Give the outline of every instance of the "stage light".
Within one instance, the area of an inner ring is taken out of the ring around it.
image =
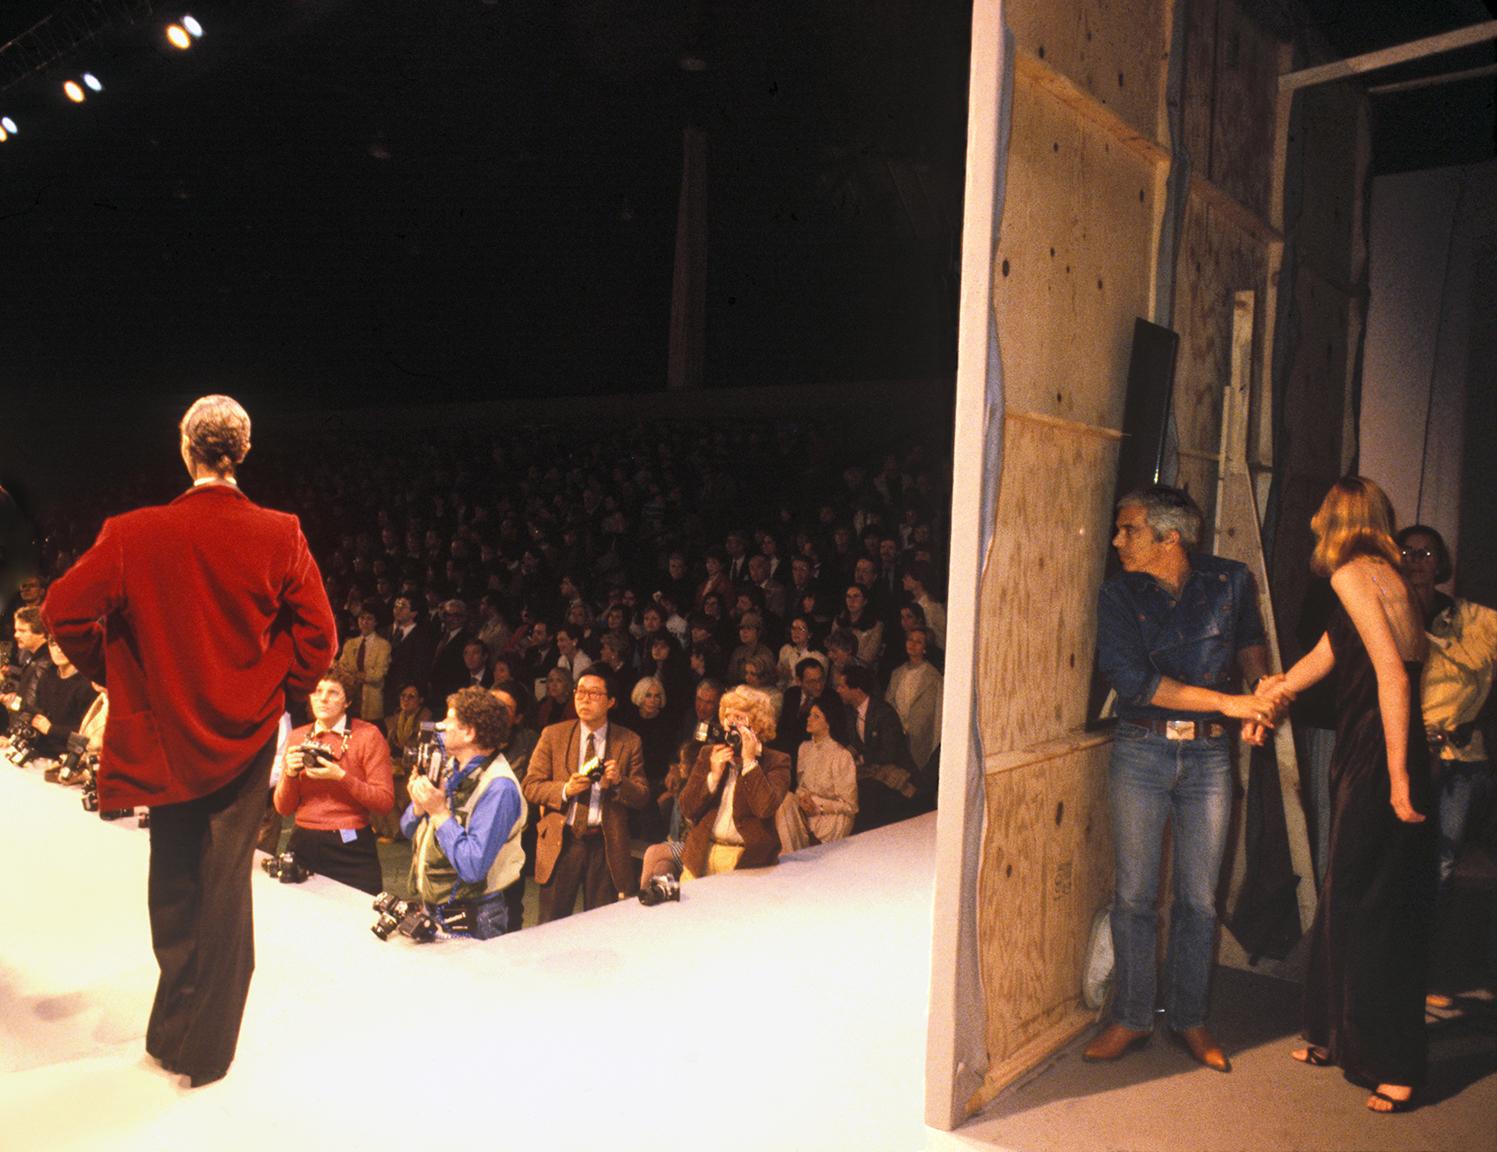
[[[96,93],[104,91],[102,83],[95,75],[90,72],[84,72],[81,78],[84,84],[91,90]]]
[[[171,45],[181,50],[189,49],[193,40],[181,25],[173,23],[166,27],[166,36]]]
[[[16,124],[12,118],[6,116],[0,119],[0,126],[9,134],[13,135],[18,134],[18,129]]]
[[[81,104],[86,98],[86,94],[82,86],[77,83],[77,81],[70,79],[64,83],[63,88],[65,94],[70,101],[76,104]]]
[[[181,20],[182,27],[194,38],[201,38],[203,34],[203,27],[197,19],[190,15],[184,15]]]
[[[8,139],[8,133],[0,126],[0,143],[6,142]]]

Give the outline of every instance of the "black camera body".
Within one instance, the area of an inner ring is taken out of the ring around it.
[[[442,788],[449,769],[449,761],[435,722],[421,722],[419,739],[410,755],[409,770],[412,775],[425,778],[435,787]]]
[[[735,755],[740,755],[742,750],[742,734],[736,727],[726,729],[714,722],[702,722],[697,724],[692,739],[698,743],[710,745],[717,744],[725,744],[731,748]]]
[[[371,931],[379,939],[384,941],[397,932],[418,944],[433,941],[438,935],[438,924],[419,900],[402,900],[387,892],[382,892],[374,899],[372,907],[380,914]]]
[[[33,725],[34,713],[16,710],[10,726],[9,745],[5,750],[4,755],[15,767],[20,767],[37,754],[36,746],[42,736]]]
[[[662,903],[680,900],[680,884],[676,877],[667,872],[654,877],[640,888],[638,896],[640,902],[647,906],[654,906]]]
[[[76,786],[81,785],[86,787],[92,784],[97,768],[97,756],[89,751],[87,738],[79,733],[70,733],[67,738],[65,748],[57,763],[57,781],[65,785]]]
[[[308,739],[290,750],[301,753],[302,757],[302,772],[309,768],[321,766],[325,762],[336,762],[338,758],[333,751],[319,741]]]
[[[100,819],[106,821],[113,821],[128,817],[134,813],[134,808],[129,808],[106,810],[100,810],[96,782],[91,778],[86,785],[81,801],[81,805],[86,812],[98,813]]]
[[[315,873],[300,861],[293,852],[288,850],[277,855],[271,856],[264,860],[261,865],[266,874],[284,884],[300,884]]]

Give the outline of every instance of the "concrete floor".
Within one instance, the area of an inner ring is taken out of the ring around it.
[[[1234,969],[1219,968],[1214,986],[1212,1029],[1234,1062],[1228,1076],[1205,1070],[1169,1041],[1163,1023],[1147,1048],[1111,1065],[1084,1064],[1079,1057],[1091,1035],[1084,1036],[999,1097],[981,1115],[952,1134],[933,1134],[926,1149],[936,1152],[1267,1152],[1497,1152],[1497,1011],[1491,970],[1481,964],[1486,929],[1497,899],[1497,867],[1479,851],[1465,860],[1435,950],[1434,987],[1458,996],[1454,1010],[1429,1014],[1430,1078],[1420,1110],[1400,1116],[1375,1115],[1366,1110],[1367,1090],[1347,1082],[1337,1068],[1308,1068],[1289,1059],[1299,1039],[1300,985]]]

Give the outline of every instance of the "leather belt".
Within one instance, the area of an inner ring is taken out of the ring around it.
[[[1155,717],[1148,719],[1126,719],[1121,721],[1145,729],[1172,741],[1193,741],[1199,739],[1218,739],[1226,736],[1228,731],[1225,725],[1219,723],[1184,719]]]

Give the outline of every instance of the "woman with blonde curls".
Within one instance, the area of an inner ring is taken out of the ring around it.
[[[1386,495],[1370,480],[1348,476],[1334,484],[1311,522],[1316,539],[1311,567],[1330,578],[1336,598],[1327,629],[1313,650],[1284,675],[1260,681],[1259,691],[1282,702],[1336,671],[1337,743],[1331,765],[1330,856],[1313,929],[1304,1005],[1305,1046],[1292,1057],[1311,1066],[1339,1065],[1350,1080],[1376,1086],[1366,1107],[1382,1114],[1413,1108],[1415,1089],[1425,1080],[1427,1056],[1424,1016],[1427,964],[1437,877],[1435,826],[1425,818],[1433,801],[1418,689],[1426,645],[1420,612],[1400,571],[1400,551],[1392,536],[1393,512]]]

